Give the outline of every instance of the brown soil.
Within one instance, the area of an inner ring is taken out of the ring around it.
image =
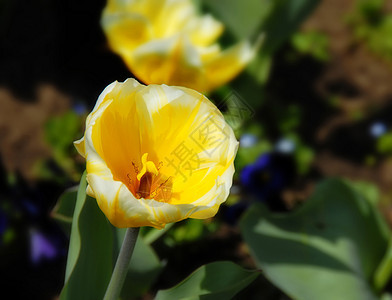
[[[374,55],[363,45],[355,43],[352,32],[345,20],[346,16],[352,11],[356,2],[355,0],[324,0],[308,20],[303,24],[303,30],[317,30],[329,36],[331,61],[326,65],[321,77],[317,79],[315,88],[317,93],[326,98],[336,95],[338,99],[337,107],[339,111],[330,118],[319,128],[315,137],[318,143],[322,143],[328,139],[334,131],[353,123],[353,114],[359,114],[364,117],[369,117],[374,113],[379,111],[392,102],[392,65],[380,59]],[[392,167],[389,161],[383,162],[380,166],[369,167],[342,159],[331,154],[327,149],[318,154],[315,163],[323,174],[329,176],[342,176],[357,180],[366,180],[378,183],[383,190],[391,189],[392,179],[388,174],[392,173]]]
[[[319,6],[311,16],[303,25],[303,31],[315,30],[326,34],[330,38],[329,50],[331,57],[322,74],[317,80],[315,85],[316,93],[325,98],[337,96],[338,100],[337,104],[338,112],[327,120],[317,131],[315,139],[318,143],[324,143],[338,130],[348,127],[355,122],[353,115],[360,115],[364,118],[371,117],[392,104],[392,64],[381,59],[369,51],[366,45],[355,42],[352,31],[345,20],[348,14],[353,11],[357,0],[323,0]],[[382,211],[392,226],[392,202],[390,197],[392,190],[392,161],[388,159],[381,160],[377,165],[369,166],[342,158],[327,149],[323,149],[317,153],[314,165],[324,176],[340,176],[355,180],[360,180],[372,182],[379,186],[383,194]],[[385,8],[388,12],[392,12],[392,2],[385,1]]]
[[[55,87],[48,85],[41,85],[37,89],[35,102],[27,102],[17,98],[8,90],[4,88],[0,88],[0,150],[1,159],[5,167],[8,172],[18,172],[29,181],[36,179],[36,175],[34,171],[34,167],[37,162],[51,157],[51,151],[44,138],[44,123],[52,116],[58,115],[66,111],[70,108],[70,99],[58,91]]]
[[[303,26],[303,30],[316,30],[324,33],[329,37],[331,60],[326,67],[324,73],[318,81],[316,89],[319,93],[327,97],[334,91],[339,97],[339,107],[342,113],[329,122],[341,125],[342,121],[337,122],[336,118],[345,119],[353,112],[360,112],[367,115],[371,112],[374,107],[380,108],[392,100],[392,87],[391,83],[392,73],[392,64],[386,62],[375,56],[363,45],[355,43],[352,33],[348,24],[344,21],[349,13],[353,10],[356,3],[356,0],[324,0],[311,17]],[[330,130],[335,127],[331,125]],[[320,138],[326,134],[323,133]]]

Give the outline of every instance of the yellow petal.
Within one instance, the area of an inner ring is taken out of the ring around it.
[[[249,42],[242,42],[222,52],[217,56],[210,60],[205,62],[205,74],[207,78],[208,85],[207,90],[212,90],[218,87],[231,80],[241,72],[252,58],[254,57],[255,53],[255,48],[251,46]]]
[[[79,154],[83,157],[85,157],[85,152],[84,137],[82,137],[82,138],[78,140],[73,143],[75,147]]]
[[[155,40],[144,45],[138,48],[131,54],[125,58],[125,61],[136,76],[148,84],[157,83],[166,83],[172,85],[190,87],[201,91],[205,85],[205,78],[203,75],[202,63],[199,55],[196,49],[192,45],[187,37],[179,35],[169,39],[159,40]]]
[[[206,15],[194,20],[189,26],[190,36],[192,43],[198,46],[206,47],[210,45],[216,41],[223,32],[224,28],[223,24],[214,19],[211,15]]]
[[[115,51],[121,53],[126,53],[132,50],[151,39],[153,35],[153,28],[152,28],[149,20],[142,15],[136,14],[115,13],[108,15],[104,14],[102,21],[102,26],[104,29],[109,41],[111,48]]]
[[[189,0],[178,0],[174,1],[162,0],[158,0],[164,3],[161,8],[158,14],[153,17],[153,21],[155,33],[157,39],[169,37],[178,34],[181,28],[185,28],[190,20],[194,19],[195,12],[195,8]],[[144,1],[146,7],[150,7],[155,4],[150,0],[149,2]]]

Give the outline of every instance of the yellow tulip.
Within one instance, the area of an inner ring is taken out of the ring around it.
[[[87,118],[84,137],[75,143],[78,152],[85,157],[87,166],[87,194],[95,198],[100,208],[113,225],[119,227],[130,227],[151,226],[162,229],[167,223],[175,222],[188,218],[205,219],[215,215],[220,205],[228,197],[234,171],[233,161],[238,147],[238,143],[231,128],[225,121],[219,110],[202,94],[187,88],[162,85],[143,85],[131,78],[122,83],[114,82],[102,92],[93,110]]]
[[[113,51],[120,55],[133,74],[145,83],[150,84],[164,84],[188,87],[203,92],[207,92],[226,84],[242,71],[248,62],[253,58],[256,47],[252,47],[248,42],[243,42],[222,51],[216,41],[223,32],[224,26],[210,15],[200,16],[191,0],[109,0],[103,12],[101,23]]]

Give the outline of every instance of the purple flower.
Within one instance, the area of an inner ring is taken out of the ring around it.
[[[39,263],[43,260],[50,260],[56,258],[58,254],[57,245],[47,236],[35,229],[30,230],[31,260],[35,265]]]
[[[73,106],[73,109],[76,114],[80,116],[85,114],[87,111],[86,105],[84,103],[80,101],[76,101]]]

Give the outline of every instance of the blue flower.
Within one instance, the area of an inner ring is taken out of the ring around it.
[[[257,200],[265,202],[271,209],[278,210],[285,210],[285,206],[280,196],[281,192],[293,182],[295,174],[295,164],[293,156],[282,153],[273,152],[261,155],[256,161],[255,163],[247,166],[243,169],[240,175],[240,179],[245,193],[254,196]]]
[[[231,225],[235,225],[242,214],[255,200],[263,202],[273,211],[287,211],[287,208],[281,196],[282,191],[294,182],[296,171],[295,161],[293,155],[277,152],[263,153],[254,163],[244,167],[240,175],[240,179],[242,187],[239,201],[233,205],[226,207],[223,213],[225,221]]]
[[[224,207],[223,212],[224,219],[228,224],[232,225],[236,225],[237,222],[244,211],[248,208],[250,203],[242,200],[228,207]]]

